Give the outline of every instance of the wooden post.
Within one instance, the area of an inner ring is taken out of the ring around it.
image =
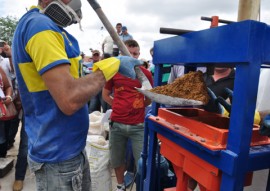
[[[258,18],[260,7],[260,0],[239,0],[238,13],[238,21],[247,20],[257,20]]]

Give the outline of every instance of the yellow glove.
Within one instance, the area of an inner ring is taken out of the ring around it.
[[[260,115],[258,111],[255,111],[254,120],[254,124],[255,124],[259,125],[261,120]],[[229,113],[230,114],[224,107],[223,110],[224,108],[222,115],[226,117],[229,117]]]
[[[105,59],[98,62],[94,63],[93,68],[92,67],[93,72],[97,71],[98,69],[102,71],[104,76],[106,80],[107,81],[111,79],[118,71],[120,66],[120,60],[114,57],[110,57],[110,58]]]
[[[257,111],[255,111],[254,120],[254,124],[255,124],[259,125],[261,120],[260,113]]]

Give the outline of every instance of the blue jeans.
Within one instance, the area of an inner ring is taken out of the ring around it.
[[[15,141],[16,134],[17,134],[20,121],[19,117],[18,119],[18,114],[15,118],[4,122],[6,123],[5,127],[6,125],[7,137],[7,141],[9,146],[13,145]]]
[[[24,117],[22,120],[22,124],[20,136],[20,142],[19,149],[17,157],[17,162],[15,168],[15,180],[24,180],[27,168],[27,163],[28,145],[28,139],[27,135],[25,131],[24,122]]]
[[[31,171],[35,173],[36,179],[36,183],[37,191],[57,191],[61,190],[66,191],[92,191],[91,184],[90,169],[88,159],[85,151],[82,151],[79,155],[71,159],[62,162],[56,163],[41,163],[35,162],[28,157],[29,166]]]
[[[101,111],[101,107],[102,108],[102,112],[105,113],[109,108],[110,110],[110,105],[105,102],[102,97],[102,91],[100,91],[97,95],[91,98],[89,108],[89,113],[91,113],[95,111]]]

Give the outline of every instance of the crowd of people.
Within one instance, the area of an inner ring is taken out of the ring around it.
[[[145,109],[151,104],[151,100],[134,89],[142,86],[135,73],[134,68],[138,66],[147,77],[151,85],[153,86],[154,66],[152,62],[143,59],[139,60],[140,52],[139,44],[128,31],[127,27],[118,22],[114,28],[132,56],[123,56],[117,45],[110,36],[105,37],[99,52],[98,48],[92,51],[92,55],[88,56],[80,51],[78,42],[75,37],[68,33],[64,28],[72,24],[79,23],[82,17],[81,8],[81,1],[61,0],[57,1],[49,0],[39,0],[37,6],[33,6],[20,20],[15,31],[11,48],[5,41],[0,49],[0,86],[4,96],[0,98],[5,105],[14,104],[18,114],[11,119],[4,121],[0,120],[0,157],[6,157],[8,149],[12,147],[15,141],[15,137],[21,123],[20,136],[20,144],[17,159],[13,191],[22,191],[23,183],[28,164],[30,169],[35,175],[37,190],[80,190],[87,191],[91,190],[91,180],[89,162],[85,151],[86,141],[89,125],[89,118],[88,114],[98,110],[105,113],[108,109],[112,109],[109,137],[110,159],[111,165],[115,171],[117,182],[116,191],[126,191],[124,176],[127,169],[127,150],[130,150],[136,166],[142,152],[144,131]],[[224,87],[233,90],[235,70],[234,68],[215,68],[212,74],[207,73],[206,68],[196,68],[203,71],[206,84],[215,95],[227,99],[228,95],[224,93]],[[184,66],[177,65],[173,66],[164,64],[165,72],[162,84],[170,83],[177,78],[185,74]],[[190,179],[190,190],[195,189],[196,183]],[[149,54],[154,55],[152,47]],[[264,122],[265,126],[270,126],[268,122]],[[59,19],[61,14],[64,20]],[[127,146],[130,141],[131,147]]]

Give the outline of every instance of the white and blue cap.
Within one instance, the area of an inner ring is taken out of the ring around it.
[[[123,26],[122,29],[122,31],[127,31],[127,27],[125,26]]]

